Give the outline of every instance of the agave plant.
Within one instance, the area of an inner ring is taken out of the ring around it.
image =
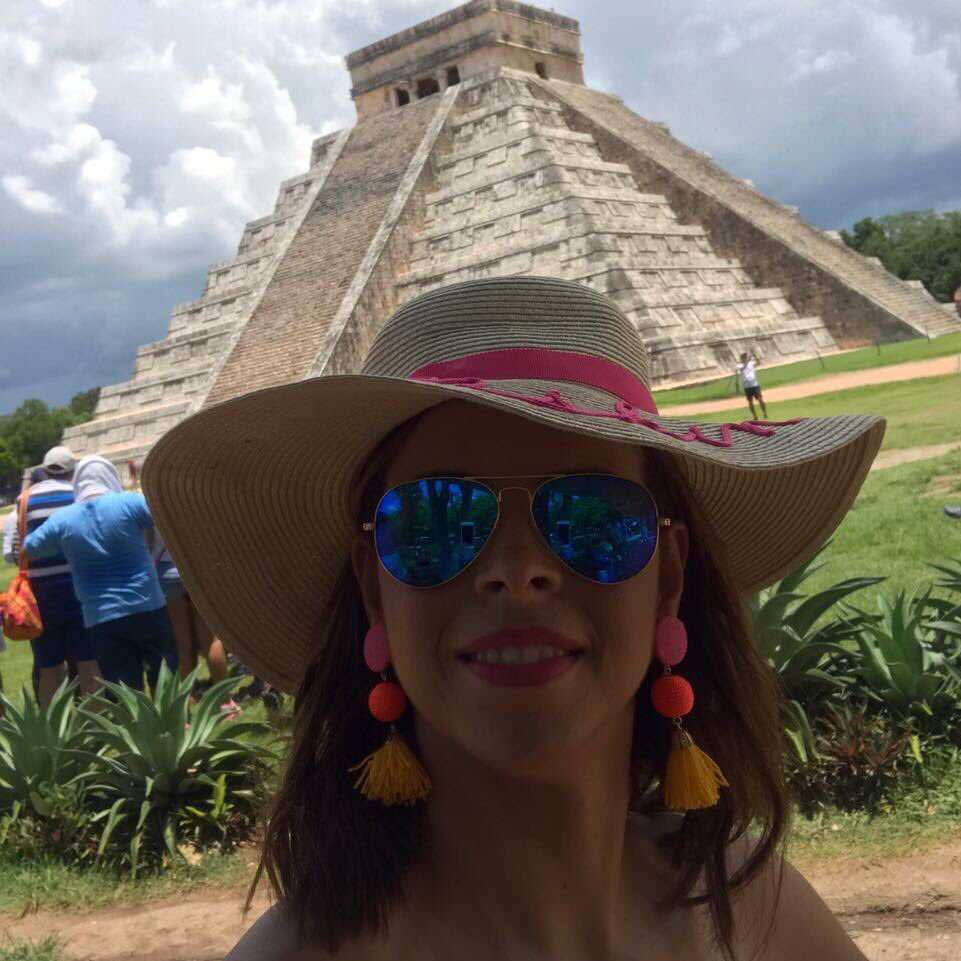
[[[241,740],[243,734],[266,731],[266,722],[240,722],[224,720],[220,705],[239,679],[229,679],[212,685],[191,709],[190,701],[195,675],[181,679],[162,667],[153,697],[119,684],[106,684],[107,695],[90,698],[82,709],[106,749],[98,753],[80,752],[97,767],[88,789],[100,800],[98,854],[123,844],[123,861],[135,877],[145,854],[151,862],[163,857],[179,858],[180,825],[186,810],[209,811],[208,799],[214,797],[214,813],[219,816],[241,809],[250,821],[255,801],[251,770],[273,758],[262,745]],[[230,807],[225,802],[229,790]]]
[[[861,656],[856,672],[865,682],[872,697],[885,705],[896,719],[946,717],[956,712],[961,694],[961,671],[956,664],[953,651],[945,651],[946,627],[953,627],[951,622],[930,621],[929,614],[931,607],[930,588],[899,592],[892,603],[879,593],[877,600],[879,614],[872,617],[860,611],[855,636]]]
[[[75,682],[63,682],[45,710],[38,708],[31,697],[25,696],[21,708],[0,692],[0,699],[5,709],[5,716],[0,718],[0,812],[10,812],[18,802],[21,810],[30,804],[38,814],[44,814],[45,798],[54,791],[75,786],[91,766],[78,755],[77,750],[89,746],[89,719],[75,708]]]
[[[931,563],[927,565],[940,573],[940,579],[935,581],[935,586],[943,588],[953,592],[961,594],[961,558],[953,558],[945,563],[939,564],[935,564]]]
[[[852,636],[854,629],[850,619],[831,621],[821,626],[815,626],[825,613],[854,592],[881,582],[883,577],[860,577],[847,579],[819,592],[807,594],[799,590],[803,582],[824,566],[825,562],[816,563],[819,554],[773,586],[762,591],[748,602],[753,622],[753,633],[758,650],[776,672],[788,697],[805,702],[818,694],[845,687],[846,677],[828,669],[836,659],[847,657],[848,652],[839,641]]]

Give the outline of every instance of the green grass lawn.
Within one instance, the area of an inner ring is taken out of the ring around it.
[[[823,558],[829,563],[805,582],[805,589],[811,592],[824,589],[833,583],[857,575],[878,575],[888,578],[883,584],[854,596],[856,603],[874,605],[873,596],[880,590],[889,595],[936,576],[925,563],[961,557],[961,520],[947,517],[943,512],[944,504],[961,504],[961,449],[943,456],[875,471],[869,475],[856,502],[841,524]]]
[[[961,352],[961,332],[930,340],[922,338],[861,349],[770,368],[759,367],[759,379],[763,389],[792,384],[832,374],[867,369],[942,356]],[[730,375],[703,383],[653,392],[658,407],[675,404],[682,404],[724,399],[742,394],[740,386],[734,387],[733,369]]]
[[[842,414],[878,414],[887,418],[888,424],[883,444],[883,449],[899,449],[961,440],[961,375],[948,375],[860,387],[768,404],[768,419],[776,421],[800,417],[819,417]],[[683,419],[718,423],[751,417],[746,402],[742,411],[726,411],[700,415],[689,415]]]
[[[179,864],[169,868],[159,875],[144,875],[134,881],[107,870],[69,866],[51,858],[20,859],[0,854],[0,914],[18,914],[43,908],[75,910],[119,904],[138,904],[152,899],[184,895],[208,886],[229,887],[245,885],[250,881],[259,853],[255,847],[244,847],[228,855],[208,854],[197,865]]]
[[[29,643],[11,641],[5,638],[6,652],[0,653],[0,673],[3,683],[3,689],[8,696],[19,701],[21,688],[25,686],[29,689],[31,685],[32,655]],[[0,591],[4,591],[17,570],[14,566],[6,564],[0,558]]]

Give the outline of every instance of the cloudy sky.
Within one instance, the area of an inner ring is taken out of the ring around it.
[[[271,212],[280,180],[306,170],[311,138],[350,125],[354,116],[343,57],[349,51],[454,6],[452,0],[2,0],[0,21],[0,413],[11,411],[26,396],[62,404],[76,391],[128,378],[138,344],[163,338],[172,305],[199,296],[208,264],[232,256],[245,222]],[[668,4],[634,0],[549,0],[557,11],[580,19],[588,85],[619,93],[638,114],[669,123],[674,134],[824,228],[849,227],[856,219],[909,209],[961,209],[961,3],[956,0],[681,0]]]

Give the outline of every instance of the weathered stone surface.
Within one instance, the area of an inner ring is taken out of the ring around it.
[[[77,451],[139,461],[162,433],[199,408],[257,388],[358,369],[380,324],[404,301],[428,289],[468,278],[536,273],[578,280],[612,296],[636,324],[650,351],[655,384],[680,383],[728,373],[741,350],[752,349],[769,364],[831,352],[842,346],[961,330],[958,315],[854,252],[672,137],[666,125],[638,118],[616,98],[582,86],[577,21],[508,0],[477,0],[357,52],[348,58],[357,94],[358,123],[313,143],[308,171],[281,184],[274,212],[246,225],[235,258],[211,266],[201,298],[174,308],[166,339],[140,347],[130,381],[103,389],[94,420],[67,431],[64,440]],[[439,92],[400,106],[384,97],[404,74],[442,76]],[[447,63],[451,45],[469,47],[469,59]]]

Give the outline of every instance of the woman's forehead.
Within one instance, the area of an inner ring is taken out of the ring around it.
[[[420,417],[388,466],[387,479],[390,484],[426,474],[449,473],[468,475],[528,475],[586,472],[612,473],[642,481],[642,454],[640,449],[599,438],[581,435],[543,425],[512,414],[454,400],[427,411]]]

